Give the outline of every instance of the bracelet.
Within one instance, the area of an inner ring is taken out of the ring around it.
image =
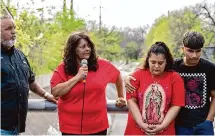
[[[44,92],[46,93],[42,96],[45,98],[50,94],[48,92]]]

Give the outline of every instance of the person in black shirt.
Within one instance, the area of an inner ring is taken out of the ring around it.
[[[174,69],[181,75],[184,80],[186,90],[185,101],[185,107],[181,109],[176,119],[176,135],[214,135],[214,131],[213,124],[215,113],[215,64],[208,60],[200,57],[202,48],[204,44],[204,38],[201,33],[195,32],[196,31],[186,32],[183,38],[183,48],[184,58],[175,60]],[[211,102],[210,100],[211,97]]]
[[[174,62],[174,70],[180,73],[181,77],[183,78],[186,90],[185,101],[185,107],[181,108],[181,109],[176,119],[175,125],[176,127],[176,135],[214,135],[213,123],[215,115],[215,64],[207,59],[201,58],[201,54],[202,48],[205,42],[204,38],[201,33],[193,31],[184,34],[183,41],[183,45],[182,49],[184,54],[184,57],[180,59],[176,59]],[[135,80],[132,76],[127,76],[125,80],[126,86],[127,91],[133,92],[134,88],[130,83],[130,80]]]
[[[35,76],[31,69],[27,59],[23,53],[18,49],[14,46],[16,38],[15,25],[13,20],[11,16],[5,13],[1,18],[1,131],[1,135],[17,135],[20,133],[25,131],[25,123],[27,114],[28,106],[28,101],[29,89],[38,95],[43,97],[49,101],[56,103],[58,101],[54,97],[39,86],[35,80]]]

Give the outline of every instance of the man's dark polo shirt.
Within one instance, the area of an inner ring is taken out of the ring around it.
[[[35,76],[33,72],[32,72],[26,57],[25,56],[21,51],[15,48],[11,49],[13,50],[7,51],[7,52],[1,49],[1,129],[9,130],[13,130],[15,127],[19,127],[19,132],[24,132],[25,130],[25,123],[27,114],[28,106],[28,104],[29,84],[34,82],[35,80]]]

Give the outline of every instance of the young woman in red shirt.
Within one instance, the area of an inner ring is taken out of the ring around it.
[[[136,79],[135,81],[131,80],[131,84],[135,89],[134,93],[129,93],[128,90],[126,95],[128,103],[129,110],[127,126],[125,131],[125,135],[145,135],[143,134],[152,135],[156,134],[161,135],[174,135],[175,133],[174,120],[180,109],[185,103],[184,96],[185,94],[184,83],[182,79],[179,74],[173,71],[173,59],[168,47],[162,42],[157,42],[152,45],[147,54],[146,59],[142,67],[136,70],[131,76]]]

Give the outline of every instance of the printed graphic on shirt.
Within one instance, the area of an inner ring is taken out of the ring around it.
[[[180,73],[180,74],[184,79],[185,86],[186,90],[185,103],[185,108],[191,109],[195,109],[204,107],[206,103],[206,89],[207,85],[206,80],[206,74],[204,73]]]
[[[165,107],[165,103],[166,97],[163,87],[159,84],[151,84],[147,89],[145,92],[143,100],[144,104],[143,105],[142,114],[144,122],[148,123],[149,124],[160,124],[163,120],[164,117],[163,112]]]

